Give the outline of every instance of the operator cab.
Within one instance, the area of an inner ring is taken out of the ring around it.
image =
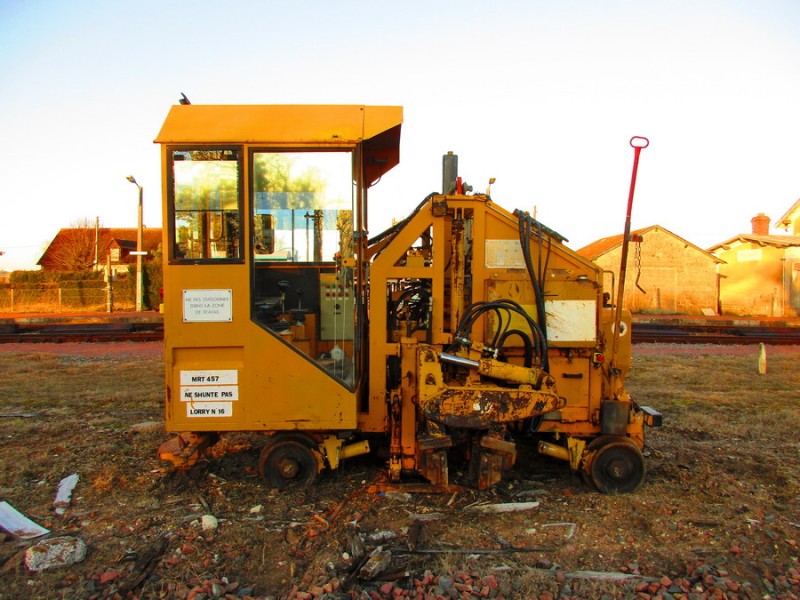
[[[362,379],[366,368],[367,224],[367,189],[399,161],[399,140],[402,111],[399,107],[333,106],[222,106],[180,105],[172,108],[156,141],[162,145],[165,240],[165,359],[167,367],[168,429],[175,431],[284,430],[355,429],[362,403]],[[226,389],[202,389],[208,377],[228,381]]]

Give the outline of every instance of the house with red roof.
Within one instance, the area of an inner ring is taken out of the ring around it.
[[[114,273],[127,272],[130,265],[136,264],[137,228],[105,228],[79,227],[61,229],[51,242],[37,263],[44,271],[77,271],[104,270],[108,264]],[[162,228],[144,228],[142,232],[142,250],[148,253],[142,257],[144,262],[159,260],[162,237]]]

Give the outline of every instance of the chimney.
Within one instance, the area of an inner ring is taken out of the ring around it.
[[[769,235],[770,218],[763,213],[759,213],[759,214],[751,219],[752,231],[752,235]]]

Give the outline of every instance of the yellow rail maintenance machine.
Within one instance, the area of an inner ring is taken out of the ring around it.
[[[398,163],[402,108],[389,106],[229,106],[179,105],[172,107],[156,141],[162,148],[163,187],[166,398],[166,428],[178,435],[161,446],[160,456],[177,464],[190,464],[225,431],[257,431],[266,434],[258,470],[268,485],[281,488],[292,482],[309,483],[325,468],[337,468],[347,457],[384,450],[392,482],[414,473],[440,487],[450,484],[449,464],[458,457],[467,461],[469,477],[481,490],[498,482],[517,459],[517,443],[527,439],[537,440],[539,452],[565,461],[605,492],[630,492],[644,481],[645,425],[660,425],[661,415],[631,399],[623,385],[631,355],[630,314],[616,306],[601,269],[564,245],[565,239],[524,212],[507,212],[485,194],[472,193],[457,175],[455,154],[443,157],[443,192],[430,194],[402,221],[370,239],[368,232],[368,190]]]

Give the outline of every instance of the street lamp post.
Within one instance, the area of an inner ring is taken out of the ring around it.
[[[138,184],[133,176],[128,176],[126,179],[138,187],[138,211],[137,234],[136,267],[136,295],[135,300],[137,313],[142,311],[143,280],[142,277],[142,257],[144,253],[142,249],[143,241],[143,190],[142,186]]]

